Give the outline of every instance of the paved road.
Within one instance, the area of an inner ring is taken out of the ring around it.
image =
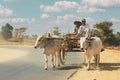
[[[67,60],[66,65],[59,67],[61,68],[52,69],[50,59],[49,60],[49,66],[48,70],[44,70],[44,62],[43,53],[42,55],[43,50],[41,49],[35,49],[32,47],[15,46],[0,46],[2,48],[6,48],[6,50],[9,49],[15,49],[25,51],[29,52],[28,53],[28,54],[24,56],[18,58],[10,61],[8,62],[0,63],[0,80],[67,80],[68,77],[72,74],[79,68],[80,68],[80,64],[83,62],[83,57],[82,53],[74,52],[75,53],[71,52],[67,53]],[[16,53],[17,55],[17,52]]]

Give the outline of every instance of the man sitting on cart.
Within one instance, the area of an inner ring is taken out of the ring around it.
[[[86,19],[82,19],[82,23],[78,31],[78,34],[76,34],[80,36],[80,46],[82,53],[84,50],[83,45],[86,39],[86,38],[90,36],[90,27],[87,23],[86,25]]]
[[[79,21],[74,21],[75,29],[74,27],[74,32],[73,33],[69,33],[66,35],[70,37],[68,38],[75,39],[77,34],[78,34],[78,31],[82,23]]]
[[[74,21],[75,28],[74,29],[74,34],[78,34],[78,31],[82,23],[79,21]]]

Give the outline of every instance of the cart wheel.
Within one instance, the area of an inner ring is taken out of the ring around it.
[[[64,49],[61,49],[60,60],[62,62],[60,63],[64,65],[66,61],[66,53]]]

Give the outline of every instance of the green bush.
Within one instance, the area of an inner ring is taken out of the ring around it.
[[[107,38],[104,42],[105,45],[112,46],[120,46],[120,38],[114,37],[112,38]]]
[[[4,39],[9,40],[7,39],[12,38],[12,35],[13,27],[9,24],[8,23],[4,26],[2,26],[1,31],[2,29],[1,33]]]

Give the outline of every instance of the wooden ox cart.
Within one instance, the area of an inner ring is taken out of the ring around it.
[[[48,38],[54,40],[56,39],[61,41],[61,44],[64,48],[67,53],[69,50],[69,52],[74,51],[79,51],[80,49],[80,44],[79,40],[80,42],[80,37],[76,37],[76,34],[73,34],[69,33],[63,36],[49,35]]]
[[[76,34],[69,34],[71,33],[64,35],[64,41],[66,49],[66,51],[70,51],[68,52],[75,51],[79,51],[80,49],[80,37],[76,37]]]
[[[76,34],[71,33],[67,33],[67,34],[63,36],[49,35],[48,34],[48,38],[53,40],[57,39],[61,41],[61,44],[64,48],[66,52],[79,51],[80,51],[80,37],[76,37]]]

